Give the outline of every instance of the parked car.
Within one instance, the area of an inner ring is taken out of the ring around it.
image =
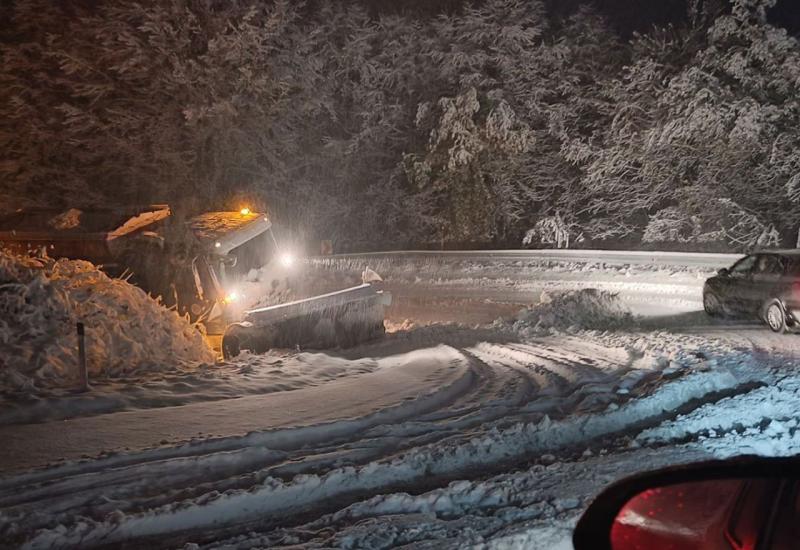
[[[713,317],[733,317],[758,318],[764,322],[775,332],[800,331],[800,250],[775,250],[759,252],[745,256],[728,268],[720,269],[716,275],[706,280],[703,291],[703,303],[706,313]]]

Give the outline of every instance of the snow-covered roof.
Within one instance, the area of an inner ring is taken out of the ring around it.
[[[231,250],[269,229],[271,224],[268,218],[263,214],[249,212],[245,214],[235,211],[233,212],[209,212],[196,216],[189,221],[189,226],[198,240],[204,245],[212,249],[219,254],[227,254]]]

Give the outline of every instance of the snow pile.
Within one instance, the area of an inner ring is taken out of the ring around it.
[[[515,331],[528,335],[546,333],[555,330],[612,329],[632,324],[633,316],[620,304],[616,294],[591,288],[559,293],[553,295],[543,292],[540,299],[540,303],[519,313],[513,327]]]
[[[89,262],[82,261],[23,258],[0,250],[0,388],[12,390],[32,389],[36,385],[60,384],[77,375],[77,349],[76,322],[84,322],[86,329],[87,362],[91,375],[117,376],[139,369],[185,361],[214,361],[214,355],[199,332],[175,312],[168,310],[151,298],[142,290],[122,280],[110,278]]]

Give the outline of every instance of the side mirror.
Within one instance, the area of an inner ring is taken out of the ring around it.
[[[800,458],[782,458],[740,457],[732,460],[706,462],[675,467],[630,477],[609,487],[591,504],[580,519],[573,534],[574,550],[699,549],[713,548],[789,550],[800,540]]]
[[[717,273],[719,276],[726,277],[730,275],[730,272],[728,268],[722,268],[718,270]]]

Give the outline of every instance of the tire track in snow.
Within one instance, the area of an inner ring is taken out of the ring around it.
[[[55,541],[59,544],[80,544],[86,547],[101,544],[114,544],[123,540],[152,541],[178,533],[254,523],[286,522],[295,515],[308,513],[314,506],[327,505],[333,500],[340,506],[361,496],[401,488],[410,489],[419,484],[430,484],[437,479],[445,480],[485,475],[498,466],[524,460],[543,453],[585,444],[591,440],[625,432],[634,425],[641,426],[660,422],[673,411],[692,403],[701,404],[706,397],[741,386],[746,381],[728,369],[714,372],[692,374],[674,383],[664,385],[651,395],[627,402],[618,409],[590,416],[569,417],[559,421],[544,420],[537,423],[518,423],[502,429],[493,429],[455,445],[415,447],[399,456],[373,461],[361,467],[346,466],[334,468],[322,475],[304,475],[285,481],[269,477],[245,490],[213,495],[191,503],[180,502],[116,518],[112,521],[89,521],[63,531],[43,531],[27,542],[30,548],[49,546]]]
[[[460,373],[452,382],[429,393],[362,417],[305,426],[252,432],[244,436],[203,440],[175,447],[149,449],[140,452],[107,456],[88,462],[76,462],[41,470],[34,471],[0,480],[0,503],[6,494],[16,498],[25,498],[18,493],[19,488],[26,485],[56,482],[61,478],[102,474],[109,470],[147,468],[150,463],[157,469],[171,461],[194,461],[198,467],[202,467],[202,460],[214,455],[231,454],[255,448],[269,449],[283,454],[317,444],[344,440],[352,436],[357,437],[372,426],[395,423],[446,406],[475,385],[476,374],[468,359],[456,349],[446,346],[440,346],[449,356],[450,367],[460,369]],[[425,349],[406,355],[417,361],[424,356]],[[171,410],[165,409],[163,414],[170,414]]]
[[[251,434],[243,438],[229,438],[169,449],[157,449],[135,454],[115,456],[86,463],[79,463],[0,481],[0,507],[18,506],[33,502],[38,507],[38,498],[57,499],[60,495],[66,498],[55,507],[67,508],[81,504],[81,492],[90,496],[103,489],[110,503],[135,495],[144,496],[143,487],[151,486],[156,495],[164,490],[163,479],[169,479],[173,490],[185,490],[189,487],[203,487],[197,481],[198,477],[218,484],[220,479],[260,471],[279,474],[285,464],[296,464],[304,458],[313,457],[314,444],[304,433],[318,431],[328,434],[317,450],[322,455],[336,451],[340,454],[351,444],[356,448],[363,448],[365,444],[380,438],[386,427],[402,425],[406,421],[418,425],[442,423],[480,410],[480,401],[486,398],[486,390],[493,392],[502,390],[509,382],[507,377],[460,350],[469,362],[469,371],[453,389],[446,388],[428,407],[406,404],[399,406],[397,411],[388,410],[352,423],[338,423],[339,427],[323,426]],[[467,424],[477,425],[507,412],[505,408],[494,415],[481,415]],[[102,504],[94,510],[97,515],[113,509]],[[379,448],[376,456],[362,457],[362,461],[379,457],[387,451]],[[297,436],[294,446],[285,444],[293,434]],[[339,431],[339,436],[332,441],[327,438]],[[459,423],[458,429],[466,427],[466,423]],[[423,429],[427,434],[431,431],[430,426]],[[328,466],[329,459],[320,462]]]
[[[169,479],[168,489],[188,498],[213,490],[228,490],[259,482],[259,476],[272,475],[283,477],[305,473],[324,472],[336,463],[365,463],[411,447],[445,439],[472,437],[471,431],[501,418],[512,417],[515,410],[536,398],[544,379],[519,366],[509,367],[495,361],[488,364],[477,357],[471,349],[461,349],[469,364],[469,384],[461,383],[450,399],[438,397],[435,407],[413,409],[414,415],[383,410],[378,420],[367,419],[348,430],[339,429],[339,437],[316,447],[303,435],[304,429],[290,430],[280,439],[276,433],[256,434],[166,450],[162,449],[98,460],[92,463],[71,465],[0,482],[0,505],[35,515],[81,515],[98,518],[117,510],[127,511],[126,499],[146,500],[149,506],[167,505],[173,496],[161,497],[166,487],[162,480]],[[296,434],[298,451],[277,443],[290,439],[290,434]],[[47,497],[51,504],[42,511],[40,499]],[[105,500],[98,502],[92,499],[99,492],[105,493]],[[511,349],[500,345],[496,350]],[[326,427],[310,427],[319,430]]]
[[[120,533],[133,537],[158,537],[172,533],[170,517],[179,528],[206,530],[214,524],[218,515],[239,526],[239,515],[230,515],[228,507],[250,510],[242,520],[259,522],[263,515],[284,519],[337,499],[345,499],[391,489],[443,483],[454,475],[478,476],[502,465],[630,429],[635,422],[661,421],[665,412],[656,406],[628,418],[613,411],[591,417],[567,415],[577,409],[592,383],[611,391],[619,372],[629,368],[629,354],[619,351],[600,352],[576,339],[565,339],[561,348],[551,338],[534,343],[484,343],[455,351],[469,363],[467,382],[428,410],[410,409],[406,415],[386,415],[368,428],[355,429],[355,424],[340,433],[335,442],[304,439],[303,430],[286,430],[282,437],[270,440],[267,433],[229,440],[221,448],[213,441],[194,446],[189,455],[131,455],[116,463],[74,465],[66,479],[55,481],[59,473],[0,483],[0,505],[6,515],[22,517],[26,529],[45,528],[40,543],[55,533],[47,529],[54,519],[70,526],[79,518],[91,527],[77,539],[77,528],[57,536],[84,545],[115,543]],[[667,393],[663,407],[676,406],[741,383],[734,375],[712,374],[709,384],[677,394]],[[629,408],[642,407],[639,399],[622,405]],[[608,420],[586,430],[584,424],[598,423],[597,417]],[[113,513],[114,529],[105,517]],[[563,420],[552,421],[545,413]],[[254,501],[247,495],[260,495]]]
[[[443,419],[464,415],[467,403],[477,409],[487,387],[505,388],[507,380],[499,380],[496,372],[462,351],[454,350],[469,365],[464,375],[451,387],[442,389],[424,404],[407,403],[359,420],[302,428],[250,434],[243,438],[228,438],[168,449],[157,449],[140,453],[114,456],[87,463],[77,463],[0,481],[0,508],[16,507],[17,511],[47,521],[66,513],[96,517],[125,508],[125,499],[146,500],[148,506],[166,505],[170,500],[160,501],[159,497],[167,488],[187,498],[209,491],[235,489],[243,484],[261,481],[253,474],[283,476],[291,472],[288,464],[298,471],[301,461],[318,462],[321,467],[330,468],[331,463],[342,459],[349,446],[360,451],[358,463],[378,458],[388,452],[387,445],[377,445],[374,453],[363,453],[363,447],[380,439],[380,433],[370,436],[372,428],[379,433],[383,427],[401,425],[407,418],[413,423],[418,416],[428,423],[442,422],[439,411],[444,411]],[[482,416],[469,424],[477,425],[487,419]],[[98,502],[93,497],[100,491],[105,498]],[[323,457],[336,451],[337,458]],[[315,455],[314,439],[320,440]],[[41,498],[49,501],[43,510]]]

